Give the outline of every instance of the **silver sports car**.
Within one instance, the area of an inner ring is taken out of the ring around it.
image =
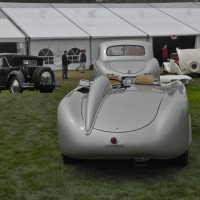
[[[188,106],[188,101],[185,87],[179,80],[168,84],[163,84],[151,75],[141,75],[124,78],[123,79],[119,76],[115,76],[109,75],[108,77],[104,76],[99,76],[92,82],[85,80],[81,80],[78,87],[76,88],[63,98],[58,107],[57,114],[57,121],[59,144],[63,160],[65,164],[70,163],[79,159],[134,159],[135,164],[142,165],[146,164],[149,159],[159,159],[164,160],[173,159],[178,165],[185,166],[188,162],[188,150],[192,140],[191,121]]]

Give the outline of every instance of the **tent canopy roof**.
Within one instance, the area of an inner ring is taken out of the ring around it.
[[[24,41],[24,37],[25,37],[23,33],[21,33],[21,32],[7,17],[0,11],[0,40],[2,39],[7,40],[9,41],[10,39],[15,40],[15,39],[19,41],[20,39],[20,41]]]
[[[77,6],[77,4],[53,4],[53,6],[65,16],[71,20],[76,24],[87,32],[90,36],[95,37],[129,37],[146,36],[146,33],[144,33],[135,27],[131,25],[123,19],[122,19],[118,16],[103,6],[99,4],[83,4]]]
[[[119,16],[144,32],[148,35],[151,36],[156,36],[177,35],[195,35],[200,33],[192,27],[184,23],[184,19],[180,20],[177,20],[175,16],[170,16],[169,14],[171,10],[164,12],[156,7],[154,7],[154,4],[137,4],[104,4],[107,8]],[[174,9],[178,12],[183,8],[177,9],[178,8]],[[174,3],[170,3],[171,7],[173,8]],[[200,14],[200,6],[197,10],[199,11],[199,16]],[[199,25],[200,27],[200,22]]]
[[[170,4],[162,3],[164,4],[159,3],[155,4],[151,4],[154,6],[158,9],[165,14],[169,15],[172,19],[173,18],[189,27],[198,32],[200,32],[200,3],[193,3],[187,2],[189,3],[176,3]]]
[[[21,27],[21,28],[25,34],[33,39],[58,38],[56,39],[63,38],[71,38],[75,37],[88,38],[89,36],[72,22],[68,19],[66,18],[54,8],[51,5],[47,4],[18,3],[15,3],[11,4],[4,4],[2,5],[2,9],[14,22],[17,26]]]
[[[200,35],[200,3],[155,3],[147,4],[143,3],[121,4],[47,4],[25,3],[0,3],[0,8],[7,16],[0,12],[0,28],[1,26],[0,38],[8,37],[19,38],[29,37],[32,39],[63,39],[78,38],[83,39],[91,37],[93,38],[130,37],[164,36],[177,35]],[[14,24],[18,27],[17,29]]]

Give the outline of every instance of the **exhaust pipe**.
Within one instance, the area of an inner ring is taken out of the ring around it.
[[[138,167],[145,166],[146,166],[148,161],[149,161],[149,159],[143,158],[138,158],[134,159],[134,163],[133,161],[134,166]]]

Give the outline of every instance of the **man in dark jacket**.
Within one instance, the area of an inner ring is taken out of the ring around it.
[[[62,56],[62,78],[64,79],[68,79],[68,75],[67,77],[68,73],[68,66],[70,63],[68,60],[67,55],[67,51],[65,50],[63,55]]]
[[[87,50],[83,49],[81,50],[80,51],[79,58],[80,66],[76,68],[76,70],[77,72],[80,67],[81,69],[81,73],[84,73],[86,68],[85,64],[86,62],[86,53],[85,55],[86,51]]]

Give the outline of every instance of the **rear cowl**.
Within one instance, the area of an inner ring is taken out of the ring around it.
[[[155,119],[162,101],[163,95],[162,93],[155,93],[135,91],[118,91],[109,95],[103,103],[97,115],[96,120],[94,125],[94,129],[108,132],[112,132],[116,133],[125,132],[135,131],[144,127],[148,125]]]

